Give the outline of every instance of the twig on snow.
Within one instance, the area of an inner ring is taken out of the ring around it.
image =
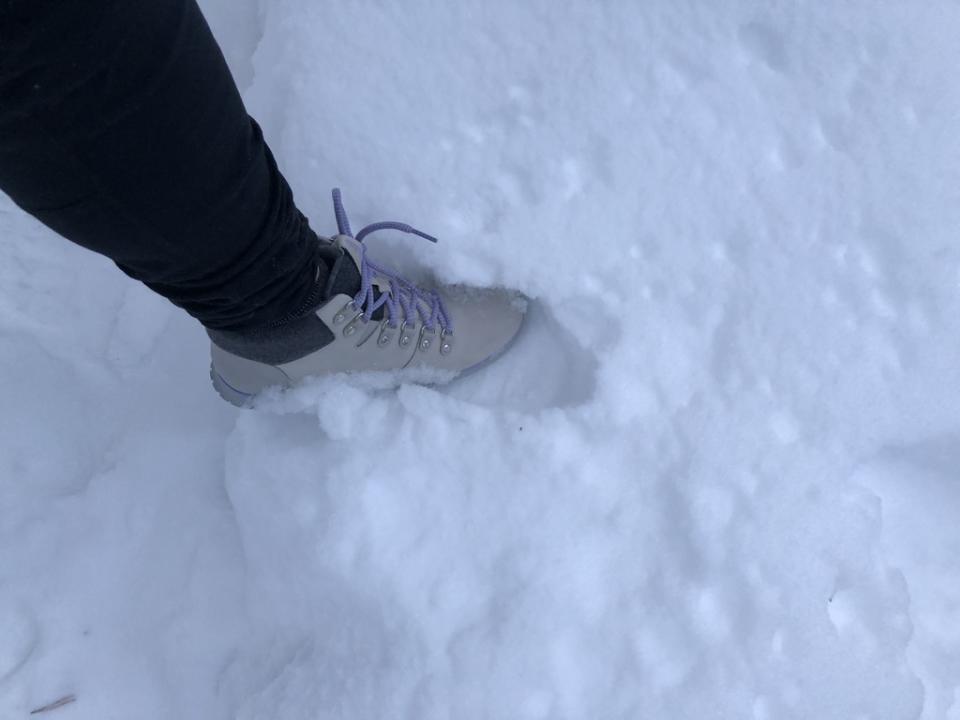
[[[48,712],[59,708],[76,701],[76,697],[72,694],[63,697],[53,702],[33,710],[29,713],[32,715]]]

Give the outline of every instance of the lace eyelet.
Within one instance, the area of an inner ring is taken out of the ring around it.
[[[346,319],[348,311],[352,309],[355,313],[357,309],[353,308],[353,305],[352,301],[345,305],[334,315],[332,320],[333,324],[338,325],[343,323]]]
[[[399,346],[406,348],[414,341],[413,333],[408,331],[410,324],[405,320],[400,323],[399,340]]]
[[[445,328],[441,330],[440,339],[441,343],[440,348],[440,354],[447,355],[452,351],[453,345],[452,343],[453,333]]]
[[[419,349],[424,352],[429,350],[432,344],[433,337],[436,337],[436,328],[427,328],[425,325],[421,330],[418,345]]]
[[[392,339],[393,335],[391,331],[390,326],[386,321],[381,323],[381,327],[379,335],[377,339],[377,345],[380,347],[386,347]]]
[[[343,328],[343,335],[347,337],[354,335],[358,328],[358,320],[364,324],[367,322],[362,313],[361,313],[354,316],[352,320]]]

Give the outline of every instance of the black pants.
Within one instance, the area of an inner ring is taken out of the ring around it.
[[[279,320],[308,302],[326,268],[316,263],[316,237],[295,206],[289,186],[282,177],[256,123],[247,114],[221,52],[194,0],[0,0],[0,188],[25,210],[68,239],[113,259],[121,269],[192,314],[208,327],[238,329],[261,326]]]

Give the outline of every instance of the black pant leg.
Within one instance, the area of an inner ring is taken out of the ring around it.
[[[0,0],[0,188],[25,210],[68,239],[112,258],[121,268],[213,328],[254,327],[274,322],[308,302],[325,267],[316,263],[316,237],[295,206],[289,186],[280,173],[256,123],[247,114],[221,52],[194,0]]]

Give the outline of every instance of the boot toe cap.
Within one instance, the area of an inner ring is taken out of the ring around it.
[[[470,369],[491,359],[504,350],[516,336],[522,327],[526,311],[526,298],[517,293],[503,290],[483,290],[468,288],[458,288],[444,294],[454,323],[454,332],[450,339],[451,350],[442,364],[452,370],[462,371]]]

